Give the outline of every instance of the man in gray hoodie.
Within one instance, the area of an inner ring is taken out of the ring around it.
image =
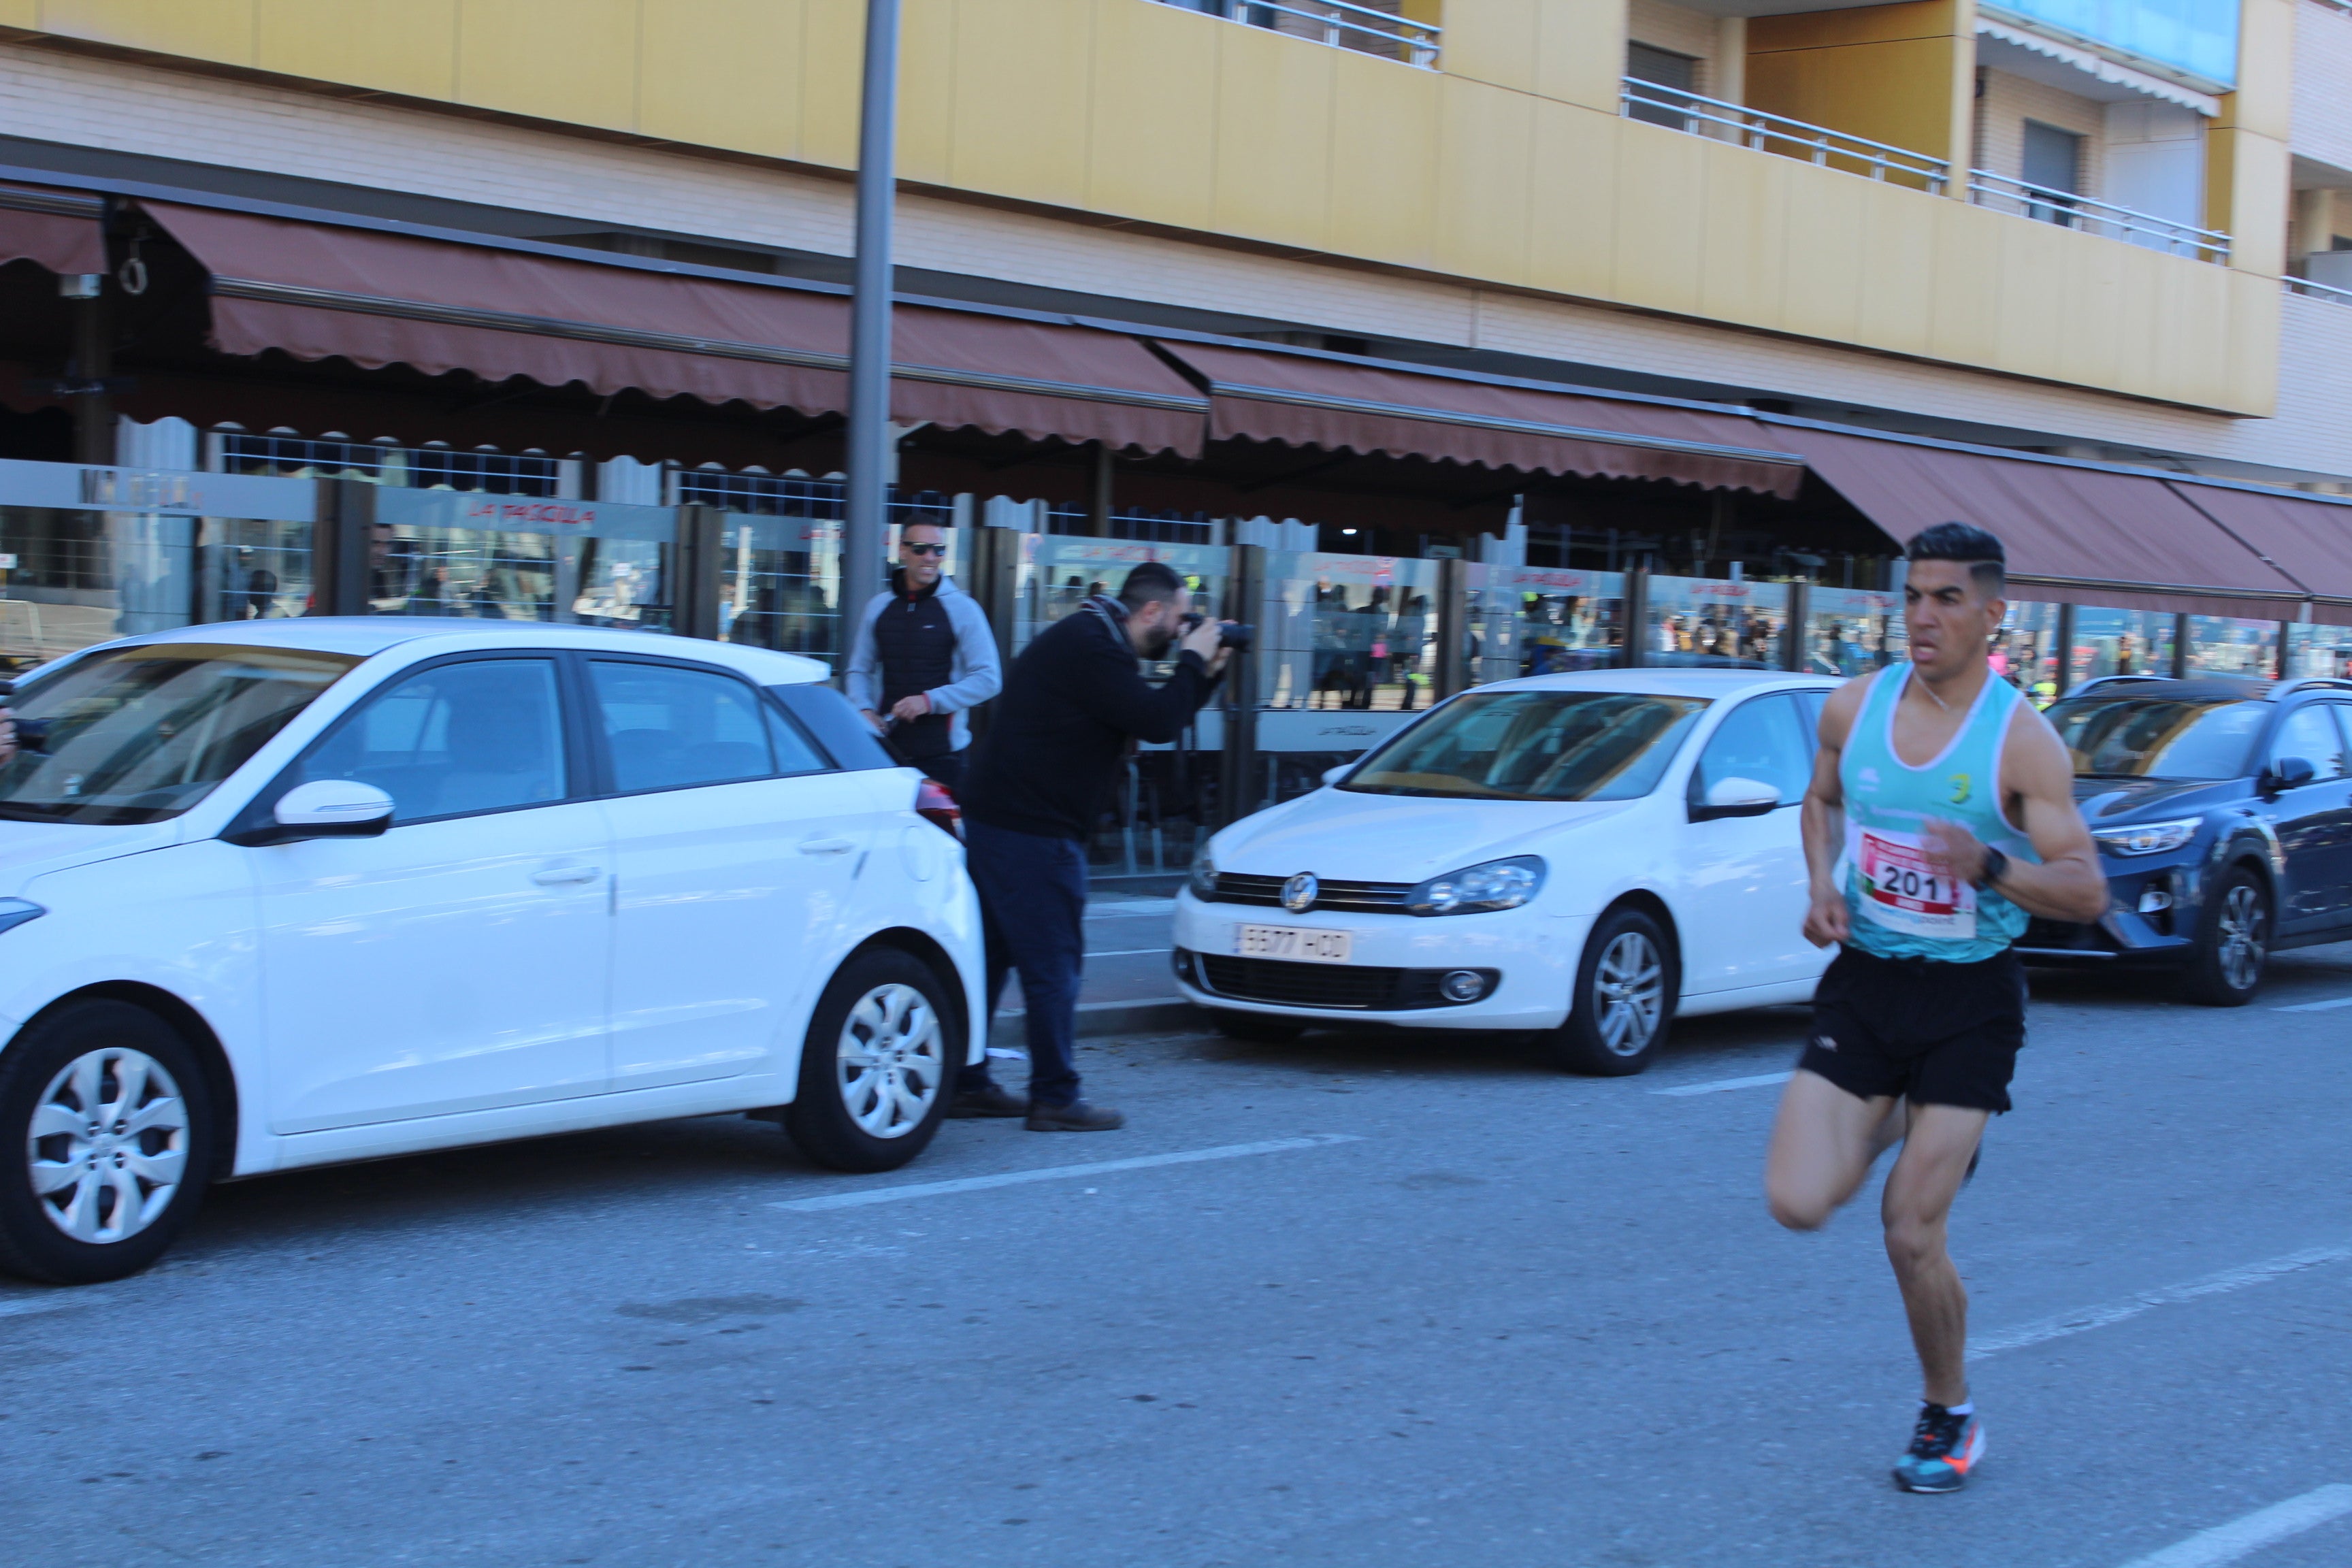
[[[954,791],[961,783],[966,748],[971,742],[967,711],[998,694],[1003,683],[1002,667],[991,628],[979,604],[944,575],[947,531],[940,523],[910,522],[900,528],[899,565],[892,574],[889,589],[866,605],[856,631],[845,679],[845,694],[908,762]]]

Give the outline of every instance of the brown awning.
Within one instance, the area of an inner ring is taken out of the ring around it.
[[[1768,444],[1766,428],[1743,417],[1664,405],[1348,363],[1320,357],[1162,340],[1160,347],[1194,370],[1211,390],[1210,435],[1333,450],[1452,461],[1530,473],[1664,480],[1791,497],[1802,480],[1803,459]]]
[[[59,274],[102,273],[109,269],[102,225],[104,199],[84,193],[0,184],[0,264],[26,258]]]
[[[550,386],[579,383],[600,394],[625,389],[824,414],[846,410],[849,301],[843,294],[789,286],[741,283],[414,237],[146,201],[141,205],[212,273],[212,344],[224,353],[254,354],[274,348],[306,361],[338,356],[372,369],[399,363],[433,374],[461,369],[493,382],[519,375]],[[1198,456],[1208,401],[1134,338],[1112,331],[943,309],[900,305],[895,313],[893,419]]]
[[[2166,481],[2182,498],[2313,594],[2312,618],[2331,625],[2352,626],[2352,503],[2264,493],[2186,481]]]
[[[1900,542],[1937,522],[1958,519],[1989,530],[2004,542],[2015,598],[2048,597],[2092,605],[2269,619],[2292,619],[2305,596],[2305,589],[2175,492],[2162,479],[1779,425],[1775,435],[1806,456],[1818,474],[1894,539]]]

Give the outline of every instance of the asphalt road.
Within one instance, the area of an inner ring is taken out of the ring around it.
[[[2168,1004],[2141,987],[2043,978],[2017,1093],[1953,1226],[1975,1305],[1977,1394],[1992,1438],[1978,1483],[1958,1497],[1903,1497],[1885,1475],[1906,1437],[1916,1381],[1867,1198],[1820,1237],[1780,1233],[1757,1195],[1771,1085],[1669,1093],[1783,1071],[1802,1026],[1794,1011],[1692,1023],[1647,1077],[1606,1082],[1549,1074],[1504,1043],[1433,1036],[1323,1036],[1273,1048],[1191,1036],[1089,1044],[1090,1089],[1134,1118],[1120,1134],[1044,1137],[1010,1123],[953,1123],[915,1168],[849,1180],[811,1170],[764,1124],[709,1119],[262,1180],[217,1190],[185,1247],[146,1278],[75,1293],[0,1286],[0,1451],[7,1456],[1,1562],[327,1565],[2042,1565],[2307,1568],[2352,1561],[2352,1460],[2339,1429],[2352,1368],[2349,1007],[2280,1011],[2352,996],[2352,947],[2286,955],[2257,1006],[2227,1014]],[[1202,1152],[1220,1156],[835,1205],[845,1194]]]

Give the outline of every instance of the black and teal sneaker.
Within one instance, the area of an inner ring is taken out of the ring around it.
[[[1924,1404],[1909,1448],[1893,1468],[1893,1478],[1899,1489],[1920,1493],[1941,1493],[1960,1490],[1986,1447],[1984,1425],[1974,1412],[1963,1416],[1934,1404]]]

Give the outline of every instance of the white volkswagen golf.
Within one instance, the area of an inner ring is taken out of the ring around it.
[[[0,773],[0,1268],[61,1284],[121,1277],[160,1255],[212,1179],[641,1121],[740,1110],[781,1122],[809,1157],[839,1170],[881,1171],[910,1160],[933,1136],[981,1006],[981,924],[945,795],[890,760],[811,659],[741,647],[580,627],[436,620],[324,618],[216,625],[98,646],[37,669],[16,688],[21,749]]]
[[[1800,934],[1809,888],[1798,823],[1822,706],[1833,680],[1737,670],[1643,669],[1540,677],[1486,685],[1438,706],[1311,794],[1229,826],[1205,845],[1177,905],[1174,964],[1181,989],[1236,1037],[1285,1038],[1308,1026],[1372,1023],[1422,1028],[1538,1032],[1560,1066],[1605,1075],[1640,1072],[1653,1058],[1673,1016],[1808,1000],[1829,957]]]

